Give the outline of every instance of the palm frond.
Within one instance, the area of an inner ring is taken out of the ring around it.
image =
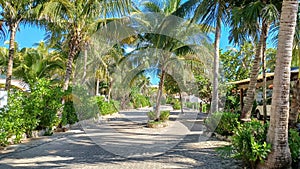
[[[143,3],[143,5],[146,11],[149,12],[153,12],[162,13],[161,7],[159,5],[154,2],[147,2]]]

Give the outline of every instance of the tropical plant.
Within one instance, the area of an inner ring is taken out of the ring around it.
[[[17,58],[14,70],[15,77],[21,78],[24,82],[30,83],[34,83],[39,79],[43,78],[47,78],[51,80],[53,80],[54,72],[55,74],[58,70],[62,70],[63,68],[63,60],[60,54],[55,52],[56,51],[50,52],[49,53],[49,48],[45,46],[44,42],[42,42],[36,47],[38,48],[24,48],[22,49],[17,53],[22,56]]]
[[[262,57],[264,62],[265,58],[266,52],[266,40],[268,36],[269,30],[271,24],[275,24],[278,20],[279,13],[280,9],[279,5],[280,1],[269,1],[265,0],[261,1],[259,0],[257,1],[245,1],[241,2],[239,1],[235,3],[235,7],[232,9],[231,30],[232,37],[231,35],[230,41],[241,44],[245,39],[253,39],[256,45],[255,50],[255,56],[253,61],[252,68],[250,74],[250,81],[248,86],[247,93],[241,116],[241,119],[246,121],[250,120],[251,111],[254,99],[257,80],[260,68]],[[263,73],[265,78],[265,67]]]
[[[217,112],[213,114],[211,114],[213,115],[205,120],[205,124],[207,127],[209,131],[213,131],[221,135],[228,136],[232,135],[234,131],[238,126],[239,125],[238,114],[233,113],[229,112]]]
[[[37,126],[37,120],[33,119],[30,122],[32,122],[31,125],[23,125],[26,123],[30,123],[26,121],[26,117],[25,112],[23,108],[24,98],[24,93],[20,91],[16,91],[9,93],[9,95],[10,99],[8,99],[8,103],[5,107],[1,109],[0,117],[0,128],[1,132],[0,137],[0,144],[1,146],[5,146],[10,143],[9,139],[15,136],[15,138],[11,140],[15,143],[19,143],[21,139],[27,128],[33,128]]]
[[[152,111],[151,111],[147,113],[147,115],[150,121],[151,120],[155,120],[156,116],[154,112]]]
[[[32,114],[33,115],[28,118],[33,118],[35,117],[39,122],[37,128],[38,129],[45,129],[51,131],[53,126],[57,126],[59,122],[59,120],[56,114],[58,110],[62,107],[60,100],[61,99],[56,99],[62,97],[62,93],[60,88],[56,86],[51,86],[51,81],[43,78],[36,81],[31,88],[31,91],[27,99],[26,105],[24,108],[26,113]]]
[[[3,28],[3,23],[8,27],[8,31],[10,36],[9,41],[9,47],[8,62],[6,74],[6,81],[5,90],[9,90],[11,86],[12,73],[13,69],[13,64],[15,52],[15,39],[16,33],[19,28],[20,23],[28,23],[29,21],[33,22],[33,19],[36,18],[36,14],[34,11],[36,7],[42,3],[44,1],[28,0],[21,1],[15,0],[1,0],[0,5],[2,9],[1,16],[2,17],[1,22],[0,31],[2,36],[4,32],[3,33],[4,26]]]
[[[7,66],[7,59],[6,55],[7,57],[9,52],[8,49],[5,47],[0,47],[0,75],[2,75],[6,74]]]
[[[268,131],[267,140],[272,146],[272,150],[264,164],[260,165],[262,169],[266,166],[270,168],[289,168],[291,164],[291,157],[290,150],[288,144],[288,126],[289,104],[290,74],[290,69],[292,57],[293,41],[295,30],[299,2],[296,0],[292,0],[290,1],[284,0],[282,4],[282,11],[280,19],[280,27],[278,39],[278,46],[276,58],[276,63],[273,88],[271,111],[270,122],[270,126]]]
[[[0,114],[1,118],[0,123],[0,128],[1,132],[0,137],[0,145],[6,145],[10,142],[7,141],[10,139],[16,143],[18,143],[22,137],[25,132],[28,138],[32,136],[32,131],[38,129],[47,129],[48,133],[52,133],[52,127],[57,125],[59,121],[58,117],[56,115],[57,110],[60,109],[61,105],[60,100],[56,99],[61,97],[61,93],[60,88],[50,85],[50,81],[45,79],[39,79],[32,87],[30,93],[23,93],[25,92],[15,90],[15,91],[9,93],[8,104],[2,109]]]
[[[222,23],[226,25],[229,18],[230,18],[229,11],[231,3],[228,3],[228,1],[222,0],[214,1],[208,0],[204,0],[200,2],[196,0],[189,0],[183,4],[181,10],[180,8],[180,13],[186,13],[190,10],[195,9],[193,13],[192,21],[199,22],[203,24],[205,30],[210,30],[214,27],[214,50],[213,69],[212,92],[211,107],[211,111],[214,112],[218,111],[219,99],[219,91],[218,93],[219,85],[219,80],[218,82],[219,74],[219,57],[220,51],[219,51],[221,31],[221,27]]]
[[[118,112],[118,110],[116,106],[115,108],[115,104],[118,104],[113,102],[115,101],[111,100],[109,101],[105,101],[105,98],[101,96],[94,96],[96,97],[92,98],[93,102],[95,102],[97,105],[99,109],[101,115],[107,115],[112,114]]]
[[[115,1],[104,1],[100,0],[92,1],[79,0],[71,1],[64,0],[58,1],[54,0],[50,0],[45,3],[41,8],[40,20],[46,20],[47,25],[46,28],[49,33],[51,38],[50,40],[55,44],[59,42],[63,45],[63,49],[68,52],[68,60],[66,66],[66,71],[64,81],[63,90],[67,90],[72,73],[72,68],[73,60],[84,47],[86,44],[91,34],[96,33],[94,32],[102,26],[107,16],[114,16],[120,14],[128,13],[129,12],[128,8],[130,4],[129,0]]]
[[[162,111],[160,115],[159,120],[163,121],[164,122],[168,120],[169,120],[170,112],[171,111]]]
[[[179,102],[178,99],[171,99],[170,103],[172,104],[174,109],[177,110],[181,109],[181,112],[183,112],[183,108],[182,97],[181,92],[179,86],[172,76],[168,74],[167,73],[166,78],[164,83],[166,93],[169,95],[179,94]]]
[[[289,143],[289,147],[291,151],[291,155],[293,163],[295,163],[299,162],[300,158],[300,139],[299,132],[297,130],[293,129],[289,129],[289,140],[288,138]]]
[[[176,63],[176,67],[181,69],[184,67],[183,60],[197,60],[197,56],[193,55],[193,52],[191,46],[196,44],[191,45],[185,44],[182,40],[185,40],[189,33],[196,32],[197,28],[199,34],[201,28],[189,27],[189,30],[194,30],[187,33],[183,28],[178,26],[183,23],[178,23],[178,21],[170,23],[168,20],[172,14],[174,15],[179,14],[177,10],[178,10],[182,7],[179,5],[183,3],[179,0],[171,0],[167,1],[164,1],[160,3],[157,1],[151,1],[144,4],[145,8],[145,11],[152,12],[156,12],[156,16],[163,20],[160,24],[155,23],[151,24],[153,28],[151,29],[157,30],[153,33],[140,34],[139,38],[141,42],[136,46],[138,46],[137,50],[143,50],[155,47],[155,49],[160,51],[158,55],[151,55],[156,58],[148,59],[150,67],[157,67],[160,79],[157,92],[155,104],[155,112],[158,120],[159,118],[161,101],[163,93],[164,83],[166,76],[170,71],[179,74],[178,70],[174,69],[174,66]],[[141,17],[143,23],[147,22],[152,23],[154,20],[150,17]],[[182,37],[181,40],[175,38],[170,35],[161,34],[158,32],[170,32],[178,37]],[[188,27],[188,23],[185,23],[185,26]],[[172,69],[169,67],[173,67]]]
[[[268,125],[269,124],[262,124],[258,121],[250,121],[252,122],[241,124],[239,124],[237,128],[234,131],[234,135],[231,137],[232,141],[232,145],[225,147],[219,149],[219,152],[224,155],[239,159],[241,159],[246,167],[251,167],[252,169],[256,168],[257,164],[260,162],[264,162],[268,154],[271,150],[271,145],[266,142],[266,136]]]
[[[220,57],[220,61],[222,64],[224,71],[225,80],[229,82],[232,81],[237,81],[242,80],[247,78],[250,72],[252,66],[251,62],[252,63],[254,56],[255,51],[254,50],[254,46],[249,42],[244,42],[240,47],[239,49],[232,48],[226,51],[221,53]]]

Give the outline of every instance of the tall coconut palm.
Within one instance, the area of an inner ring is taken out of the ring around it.
[[[44,2],[42,1],[26,0],[21,1],[17,0],[0,0],[0,5],[2,9],[1,14],[1,23],[3,23],[8,27],[8,31],[10,35],[9,40],[9,48],[8,63],[6,75],[6,81],[5,90],[9,90],[11,86],[12,73],[13,69],[13,63],[15,51],[15,39],[16,33],[19,28],[20,23],[21,23],[27,20],[32,20],[33,9],[40,3]]]
[[[177,58],[175,57],[180,57],[183,59],[188,59],[186,56],[192,52],[192,49],[186,44],[185,44],[178,39],[161,34],[147,33],[141,36],[140,36],[142,40],[142,44],[148,44],[150,45],[142,48],[153,47],[164,51],[160,52],[161,56],[157,59],[159,62],[158,67],[160,74],[160,79],[158,87],[157,95],[156,99],[155,110],[156,118],[159,119],[160,111],[161,99],[163,94],[164,82],[166,76],[168,71],[168,68],[173,61],[176,62]],[[183,1],[179,0],[168,0],[160,2],[156,1],[151,1],[144,4],[146,11],[160,13],[158,14],[167,18],[171,15],[182,16],[182,9]],[[157,25],[157,32],[180,32],[180,30],[174,30],[179,29],[174,22],[168,25],[168,21],[164,22],[164,19],[161,24]],[[182,36],[183,40],[185,35],[182,30]],[[199,32],[202,29],[198,29]],[[186,28],[188,25],[186,23]]]
[[[245,100],[245,104],[242,111],[241,119],[246,121],[250,120],[251,111],[254,99],[256,89],[257,79],[259,72],[262,58],[265,58],[266,50],[266,40],[268,35],[269,29],[271,24],[277,21],[279,13],[278,6],[279,1],[255,0],[254,1],[250,0],[251,1],[237,2],[232,11],[231,28],[231,32],[232,36],[228,39],[237,43],[243,43],[244,40],[248,38],[252,39],[256,45],[255,50],[255,56],[252,67],[250,75],[250,79]]]
[[[219,86],[219,54],[220,44],[221,30],[222,22],[225,26],[227,23],[228,18],[230,18],[229,11],[231,3],[228,3],[231,1],[225,0],[219,0],[215,1],[207,0],[199,1],[201,2],[194,0],[189,0],[183,4],[181,9],[177,11],[182,12],[186,12],[190,11],[195,8],[195,10],[193,13],[192,21],[200,22],[200,23],[204,24],[207,30],[212,28],[212,26],[215,30],[214,37],[214,49],[213,72],[213,83],[211,108],[211,112],[215,112],[219,110],[219,94],[218,90]]]
[[[41,15],[40,19],[46,20],[48,24],[47,23],[47,28],[53,40],[58,41],[56,40],[63,41],[64,49],[67,50],[68,56],[68,60],[66,66],[66,70],[63,87],[63,90],[67,90],[69,85],[70,80],[72,73],[72,66],[74,58],[75,58],[84,46],[85,42],[88,36],[94,33],[99,27],[99,23],[101,24],[103,23],[103,19],[99,18],[106,18],[108,14],[110,16],[114,15],[113,11],[114,12],[118,12],[118,14],[123,14],[128,12],[127,8],[130,4],[129,0],[116,1],[92,0],[77,0],[73,1],[63,0],[49,0],[41,9]],[[97,20],[101,20],[100,22]]]
[[[293,41],[295,31],[296,21],[298,10],[298,0],[284,0],[282,4],[282,11],[280,19],[280,26],[276,59],[276,63],[274,80],[273,87],[273,93],[271,110],[270,125],[268,131],[267,137],[267,141],[272,144],[272,150],[267,159],[263,165],[259,166],[259,168],[270,168],[275,169],[286,168],[290,168],[291,164],[291,156],[289,147],[288,142],[288,129],[289,107],[290,73],[290,69],[292,57]]]

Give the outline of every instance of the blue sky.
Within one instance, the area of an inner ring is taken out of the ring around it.
[[[16,40],[18,43],[20,48],[27,47],[31,47],[36,43],[38,43],[44,39],[45,35],[45,31],[41,29],[35,28],[37,27],[27,26],[21,26],[20,29],[21,30],[17,32],[16,36]],[[228,42],[228,28],[224,27],[223,26],[222,32],[220,44],[220,46],[224,51],[230,45]],[[1,41],[1,45],[0,46],[7,46],[7,45],[9,37],[8,35],[5,41]]]

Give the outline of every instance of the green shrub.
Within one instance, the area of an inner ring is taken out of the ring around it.
[[[114,103],[108,102],[103,102],[100,108],[100,111],[101,115],[107,115],[112,114],[117,112],[113,104]]]
[[[194,103],[190,102],[186,102],[186,107],[192,109],[197,109],[199,107],[199,103],[196,103],[192,102]]]
[[[266,136],[267,132],[268,124],[263,125],[259,121],[253,120],[255,121],[247,122],[249,123],[240,124],[236,130],[235,129],[234,134],[232,137],[232,145],[225,148],[219,149],[219,152],[226,156],[230,156],[234,158],[241,159],[246,166],[253,168],[255,168],[258,163],[260,162],[264,162],[264,161],[267,157],[269,152],[271,152],[271,145],[267,143],[266,142]]]
[[[135,87],[131,89],[130,97],[130,101],[133,103],[133,107],[135,108],[139,108],[143,107],[150,106],[150,101],[149,97],[147,97],[143,95],[140,93],[140,89],[136,87]]]
[[[159,119],[162,121],[166,121],[169,120],[170,112],[171,111],[161,111]]]
[[[209,111],[209,105],[207,104],[202,104],[202,112],[205,113]]]
[[[52,127],[58,125],[59,121],[59,119],[57,115],[58,110],[62,107],[61,101],[62,93],[60,88],[53,86],[51,86],[50,81],[45,79],[38,79],[37,82],[32,85],[32,87],[31,91],[28,96],[24,109],[28,114],[29,112],[30,117],[28,120],[31,118],[37,118],[39,121],[37,128],[38,129],[47,129],[52,130]],[[27,130],[28,133],[32,132]]]
[[[180,110],[181,109],[181,105],[179,101],[175,101],[173,105],[173,109],[176,110]]]
[[[225,108],[226,111],[230,111],[231,112],[232,110],[236,110],[240,105],[240,100],[238,96],[234,95],[226,95]],[[231,94],[233,93],[228,93]]]
[[[151,111],[147,113],[147,115],[150,121],[151,120],[155,120],[156,118],[156,116],[154,112],[152,111]]]
[[[211,117],[210,117],[205,120],[205,124],[208,129],[208,130],[213,131],[221,135],[228,136],[233,135],[233,131],[238,127],[239,121],[238,119],[240,115],[228,112],[215,112],[217,113],[213,113]]]
[[[30,122],[25,122],[28,117],[25,113],[23,108],[23,104],[26,99],[24,99],[24,93],[19,91],[15,91],[8,94],[9,100],[8,98],[8,103],[2,110],[1,108],[0,117],[0,132],[1,130],[0,139],[0,144],[1,146],[5,146],[10,143],[7,140],[13,136],[16,138],[12,140],[14,143],[18,143],[21,139],[23,134],[29,126],[26,126],[26,123],[29,124]],[[32,127],[36,127],[37,123],[34,119],[31,121],[35,121],[34,126]]]
[[[178,110],[181,109],[181,104],[179,100],[179,99],[174,98],[170,97],[167,97],[166,99],[166,103],[169,104],[171,104],[172,105],[174,110]]]
[[[134,108],[138,108],[150,106],[150,102],[148,97],[145,96],[140,94],[136,94],[134,98],[131,99],[131,100],[133,104]]]
[[[294,129],[290,129],[289,132],[289,138],[288,138],[290,150],[291,152],[292,159],[294,163],[299,161],[300,155],[300,137],[298,131]]]
[[[211,105],[209,104],[204,104],[203,107],[204,105],[203,110],[205,112],[210,112],[210,109]]]
[[[169,96],[167,96],[166,100],[166,104],[172,104],[174,99],[175,98],[173,98]]]
[[[119,102],[112,100],[109,102],[105,101],[105,98],[102,96],[96,96],[92,99],[94,103],[95,101],[99,109],[101,115],[107,115],[115,113],[118,111],[117,109],[119,105]]]
[[[99,112],[99,109],[95,100],[95,97],[90,94],[89,89],[83,86],[77,85],[76,86],[72,86],[72,93],[70,93],[68,97],[68,95],[64,96],[72,100],[75,107],[76,113],[79,120],[83,120],[90,119],[96,117]]]
[[[73,124],[79,121],[73,104],[73,101],[69,100],[71,101],[67,101],[64,105],[63,114],[62,112],[62,117],[61,121],[62,125]]]

